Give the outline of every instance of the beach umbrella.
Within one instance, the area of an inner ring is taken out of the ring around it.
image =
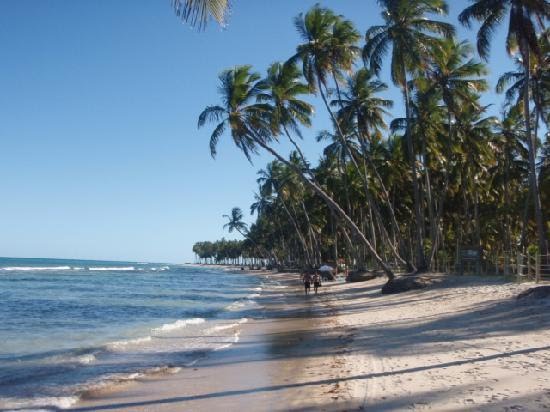
[[[326,271],[330,272],[334,270],[331,266],[325,265],[324,265],[319,268],[320,271]]]

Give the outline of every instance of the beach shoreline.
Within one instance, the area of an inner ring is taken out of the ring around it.
[[[266,284],[257,302],[263,306],[262,315],[242,325],[240,340],[227,348],[210,354],[176,374],[151,376],[122,387],[88,394],[71,410],[171,411],[188,410],[206,411],[222,405],[225,410],[450,410],[539,410],[550,407],[550,379],[545,371],[550,370],[550,305],[547,300],[518,302],[514,296],[533,285],[512,283],[496,277],[445,277],[436,287],[389,296],[379,294],[385,279],[353,284],[325,283],[318,296],[304,297],[298,275],[253,271],[247,273],[262,276]]]

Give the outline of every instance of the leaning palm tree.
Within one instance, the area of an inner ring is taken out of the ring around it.
[[[228,232],[231,233],[235,230],[239,233],[246,238],[248,230],[247,224],[243,220],[243,214],[240,208],[234,207],[231,211],[231,215],[224,215],[221,217],[227,218],[228,222],[223,227],[224,229],[228,229]]]
[[[366,33],[366,44],[363,50],[363,57],[365,61],[376,74],[380,72],[383,58],[392,46],[391,73],[392,81],[402,90],[405,104],[406,120],[411,119],[410,94],[408,84],[407,74],[418,70],[427,66],[432,49],[437,43],[436,34],[451,38],[454,34],[454,28],[451,24],[427,18],[428,14],[447,15],[448,7],[444,0],[377,0],[383,9],[382,14],[385,24],[371,27]],[[419,270],[426,269],[426,264],[424,249],[424,237],[422,220],[421,199],[417,173],[416,158],[410,128],[407,120],[405,136],[412,175],[415,221],[416,219],[416,250],[417,266]]]
[[[217,21],[221,26],[225,25],[227,14],[229,10],[229,0],[171,0],[172,6],[176,15],[186,22],[189,22],[192,26],[196,26],[202,29],[205,27],[209,19],[212,18]]]
[[[550,18],[550,5],[547,0],[471,0],[472,4],[462,11],[459,17],[460,22],[469,27],[473,19],[482,23],[477,35],[477,45],[478,51],[482,58],[488,59],[492,35],[499,24],[508,16],[508,30],[506,40],[506,49],[511,56],[518,51],[521,56],[525,74],[523,107],[529,153],[530,187],[533,198],[537,228],[538,240],[540,252],[546,254],[549,249],[545,238],[541,207],[540,194],[537,181],[536,170],[536,142],[531,132],[530,109],[530,90],[531,60],[532,55],[540,56],[541,52],[537,38],[537,27],[544,30],[544,22]]]
[[[213,157],[216,153],[216,145],[226,129],[230,129],[230,134],[235,144],[250,161],[250,155],[257,152],[257,148],[261,147],[296,173],[299,178],[332,209],[337,216],[342,220],[365,246],[374,259],[382,268],[390,281],[395,277],[389,266],[379,255],[361,230],[334,199],[326,193],[324,189],[312,179],[308,177],[302,168],[291,162],[272,148],[270,144],[276,136],[272,135],[269,119],[261,105],[255,103],[255,98],[260,91],[257,82],[260,77],[257,73],[251,72],[251,66],[238,66],[233,69],[225,70],[219,77],[221,83],[219,89],[223,105],[208,106],[199,116],[198,126],[202,128],[208,121],[217,123],[210,138],[210,149]]]
[[[311,127],[311,117],[314,112],[313,106],[299,97],[309,93],[308,85],[302,82],[301,78],[301,74],[297,66],[291,62],[281,63],[277,62],[270,65],[267,71],[267,77],[257,84],[261,91],[257,96],[257,101],[265,104],[264,108],[269,115],[269,119],[272,133],[276,135],[284,133],[298,152],[303,162],[305,163],[305,158],[299,146],[291,134],[291,131],[301,139],[300,126]]]

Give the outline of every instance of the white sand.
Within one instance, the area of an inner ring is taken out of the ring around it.
[[[515,301],[515,295],[533,285],[508,283],[496,278],[451,277],[428,289],[387,296],[379,293],[384,279],[352,284],[324,284],[320,296],[303,297],[297,275],[270,275],[291,286],[285,289],[280,286],[264,289],[258,302],[264,306],[263,316],[244,324],[239,342],[225,350],[221,350],[175,375],[150,378],[118,390],[95,393],[77,406],[75,410],[176,411],[208,411],[221,408],[225,411],[294,411],[347,410],[391,411],[414,410],[457,411],[537,411],[550,409],[550,300]]]
[[[339,322],[353,329],[352,355],[348,360],[354,367],[354,375],[362,375],[362,379],[352,379],[354,396],[363,396],[363,409],[376,411],[397,410],[476,411],[541,410],[550,409],[550,300],[517,301],[514,296],[534,284],[513,284],[489,278],[454,277],[434,288],[389,296],[380,294],[367,283],[353,285],[353,289],[340,297],[344,300],[350,295],[354,295],[354,304],[345,304]]]

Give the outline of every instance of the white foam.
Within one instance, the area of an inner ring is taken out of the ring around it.
[[[147,337],[143,337],[129,340],[121,341],[117,341],[111,342],[106,345],[108,349],[113,350],[122,349],[130,345],[137,345],[148,342],[152,340],[152,336],[145,336]]]
[[[49,407],[51,408],[68,409],[79,401],[79,397],[75,396],[67,396],[65,397],[46,397],[24,398],[2,398],[0,404],[0,408],[5,409],[13,409],[19,411],[23,409],[31,410],[35,411],[39,408]]]
[[[132,266],[127,266],[129,267],[89,267],[88,270],[91,271],[134,271],[136,267]]]
[[[161,332],[170,331],[178,329],[183,328],[189,325],[193,325],[200,324],[205,322],[205,318],[191,318],[189,319],[184,319],[175,321],[177,322],[162,325],[161,327],[152,329],[153,332]]]
[[[234,340],[218,347],[213,350],[216,351],[228,348],[229,347],[238,342],[239,342],[240,338],[240,331],[238,331],[234,334],[233,339]]]
[[[55,266],[39,267],[35,267],[16,266],[12,267],[8,267],[0,268],[1,271],[37,271],[56,270],[69,270],[72,268],[69,266]]]
[[[76,359],[78,363],[83,364],[88,364],[92,363],[96,361],[96,357],[92,354],[85,354],[87,355],[82,355],[77,357]]]
[[[242,319],[235,323],[229,324],[219,325],[211,328],[206,331],[207,334],[212,333],[230,329],[234,328],[240,325],[241,324],[245,323],[249,320],[246,318],[242,318]]]
[[[164,266],[160,267],[155,267],[140,269],[142,270],[159,271],[163,271],[170,270],[170,266]]]

